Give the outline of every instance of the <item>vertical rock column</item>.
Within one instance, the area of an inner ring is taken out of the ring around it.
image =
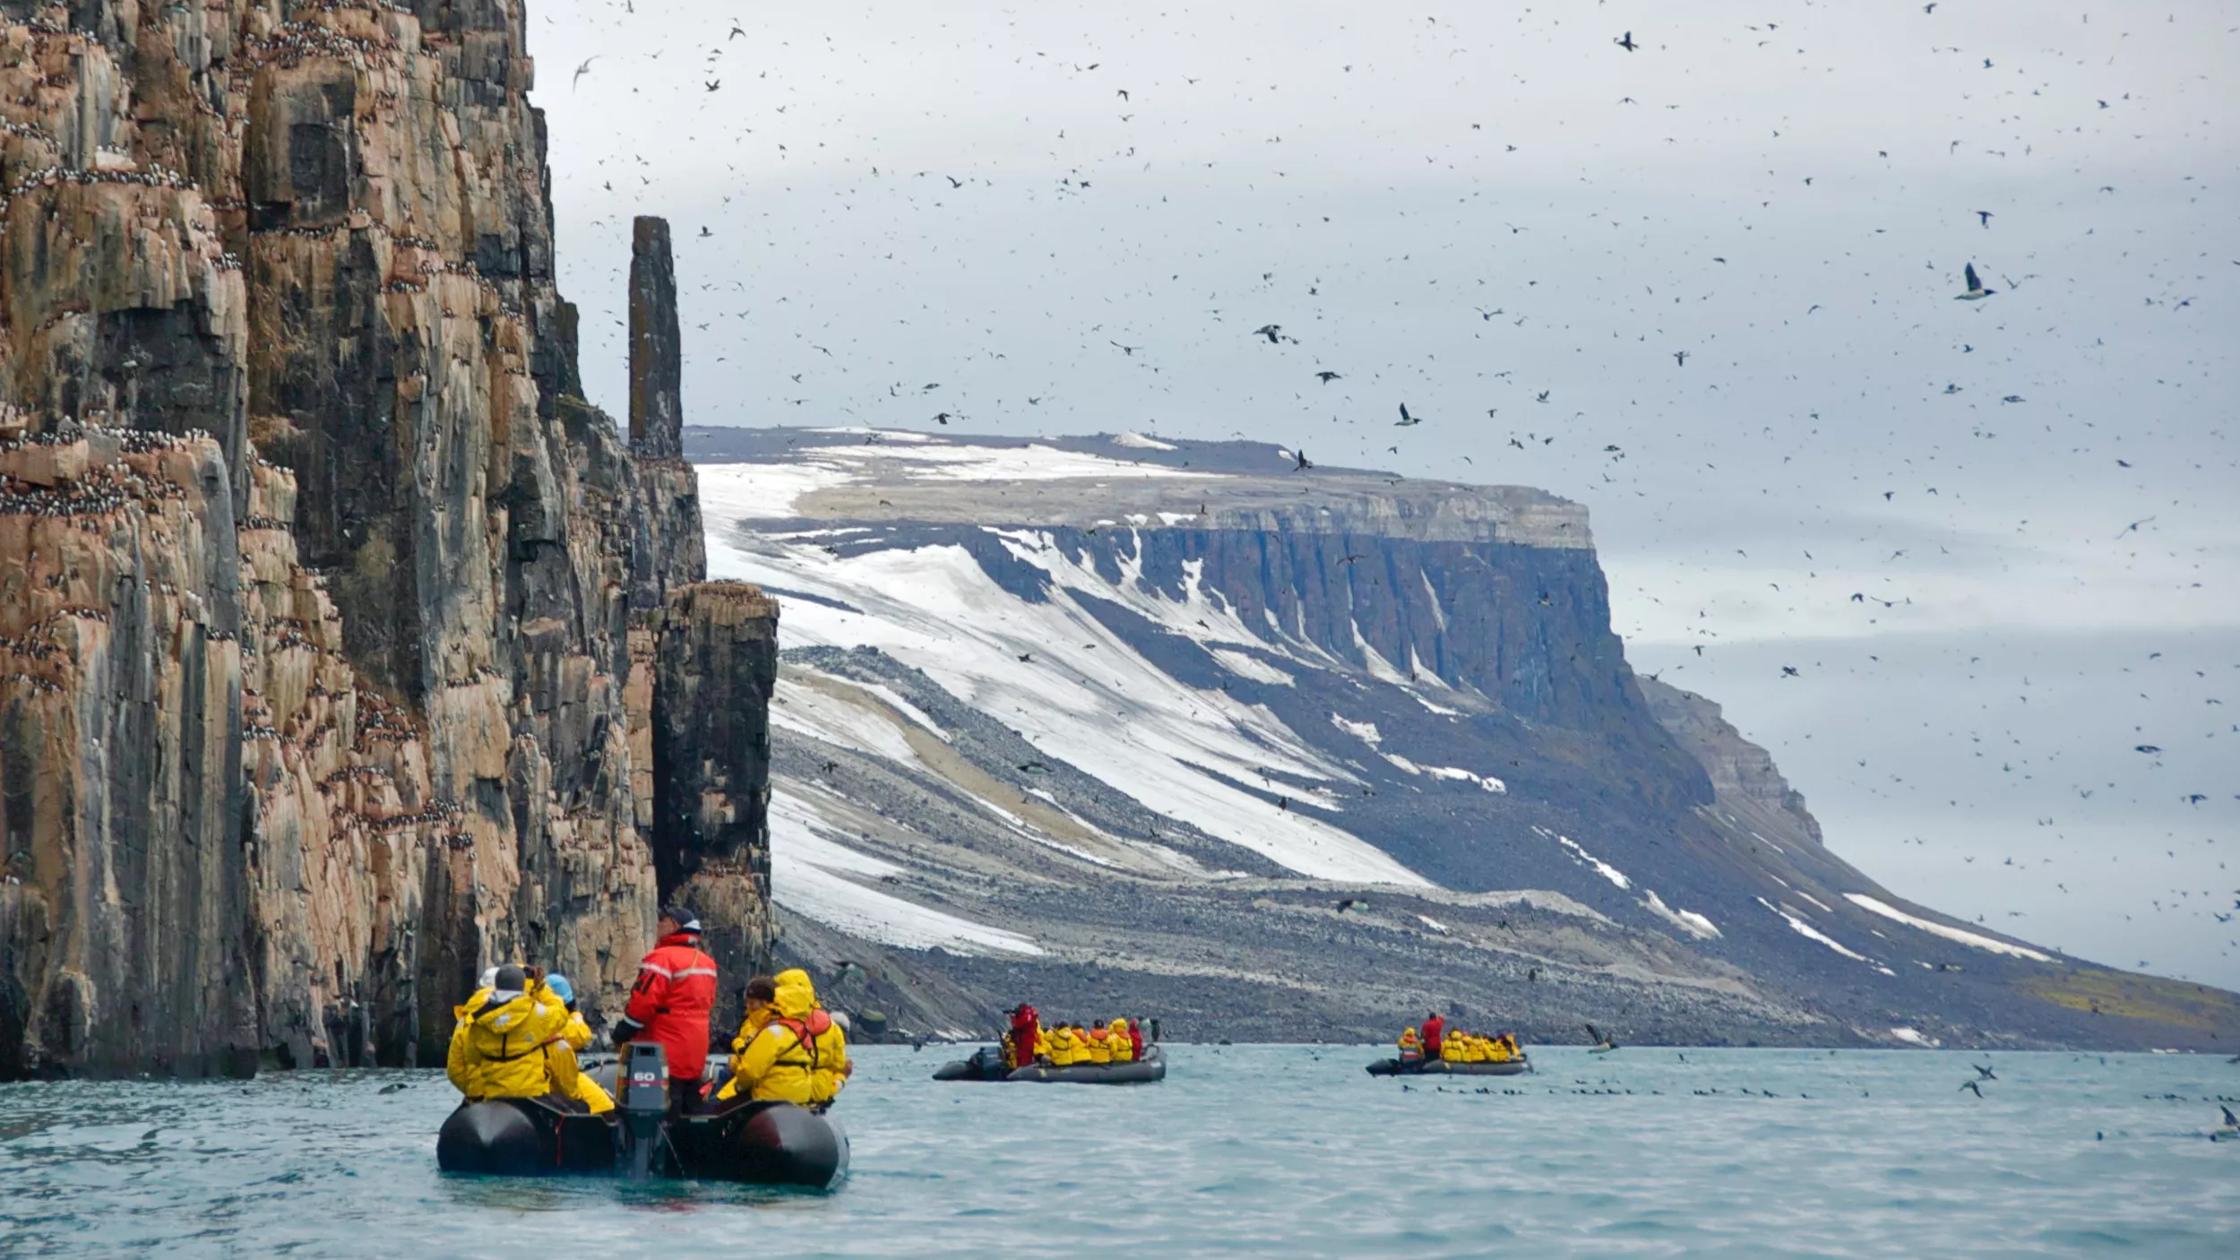
[[[639,216],[634,219],[633,252],[629,286],[630,373],[629,434],[632,450],[643,457],[681,459],[681,349],[669,224],[659,217]]]
[[[777,603],[753,585],[709,581],[671,591],[659,620],[651,717],[655,805],[652,845],[658,878],[666,895],[695,909],[706,928],[705,946],[721,968],[727,988],[769,964],[770,950],[768,815],[770,759],[768,710],[777,668]]]
[[[629,289],[630,351],[630,444],[642,493],[632,563],[630,601],[636,610],[661,610],[668,592],[706,577],[703,524],[698,505],[696,474],[681,455],[681,349],[669,225],[659,217],[639,216],[634,220],[633,255]]]

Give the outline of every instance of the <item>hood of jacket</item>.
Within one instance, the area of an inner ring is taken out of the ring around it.
[[[478,1048],[487,1054],[520,1052],[560,1033],[567,1020],[566,1009],[538,988],[526,992],[493,992],[478,1004],[462,1008],[470,1025],[470,1036]]]
[[[775,984],[774,1005],[780,1017],[793,1020],[805,1019],[817,1007],[817,997],[808,973],[804,970],[796,968],[779,972],[773,977]]]

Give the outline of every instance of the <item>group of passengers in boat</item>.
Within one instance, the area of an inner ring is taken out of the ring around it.
[[[1022,1003],[1010,1011],[1011,1023],[1001,1039],[1002,1066],[1009,1069],[1038,1064],[1051,1067],[1127,1064],[1141,1060],[1145,1053],[1144,1020],[1119,1017],[1086,1023],[1058,1021],[1046,1029],[1033,1005]]]
[[[792,969],[752,978],[745,985],[745,1015],[715,1081],[706,1080],[718,972],[714,960],[700,949],[701,923],[688,909],[669,905],[659,913],[659,939],[642,961],[624,1013],[610,1033],[616,1047],[635,1041],[664,1047],[672,1101],[684,1111],[738,1099],[783,1101],[822,1111],[836,1100],[852,1071],[841,1019],[822,1008],[806,970]],[[539,1097],[566,1109],[601,1115],[615,1107],[610,1093],[580,1068],[576,1056],[594,1040],[567,977],[512,962],[485,970],[478,990],[454,1011],[456,1021],[447,1056],[447,1075],[468,1101]]]
[[[1431,1011],[1420,1027],[1407,1026],[1397,1038],[1398,1060],[1401,1064],[1418,1066],[1434,1061],[1453,1063],[1507,1063],[1524,1057],[1514,1032],[1504,1032],[1490,1037],[1460,1029],[1448,1028],[1443,1017]]]

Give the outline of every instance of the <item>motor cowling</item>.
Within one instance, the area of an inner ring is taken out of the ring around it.
[[[660,1144],[669,1109],[668,1078],[665,1049],[658,1043],[630,1042],[623,1047],[617,1066],[616,1109],[619,1121],[620,1165],[633,1181],[650,1177],[653,1158]]]

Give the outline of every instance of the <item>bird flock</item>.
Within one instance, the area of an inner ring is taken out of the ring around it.
[[[1728,4],[1598,26],[1596,13],[1434,10],[1360,17],[1341,32],[1293,31],[1279,10],[1107,16],[1068,30],[1021,17],[976,29],[886,4],[861,14],[686,15],[618,2],[532,11],[532,47],[564,68],[548,85],[564,284],[586,307],[587,386],[620,397],[620,278],[630,214],[656,208],[676,218],[691,420],[1060,434],[1118,430],[1275,444],[1307,495],[1322,466],[1539,485],[1592,506],[1617,623],[1637,667],[1719,698],[1807,792],[1845,854],[2074,950],[2135,939],[2156,966],[2240,977],[2240,938],[2206,912],[2238,887],[2219,845],[2240,813],[2231,778],[2234,596],[2216,561],[2234,544],[2230,301],[2240,287],[2214,67],[2240,50],[2230,28],[2083,10],[2040,25],[2019,6],[1865,6],[1771,14]],[[2058,886],[2093,868],[2133,921],[2087,911]],[[2160,866],[2120,861],[2116,835],[2151,837]],[[938,408],[897,381],[943,380]],[[1968,861],[2028,847],[2016,867]],[[662,119],[653,141],[620,119]]]

